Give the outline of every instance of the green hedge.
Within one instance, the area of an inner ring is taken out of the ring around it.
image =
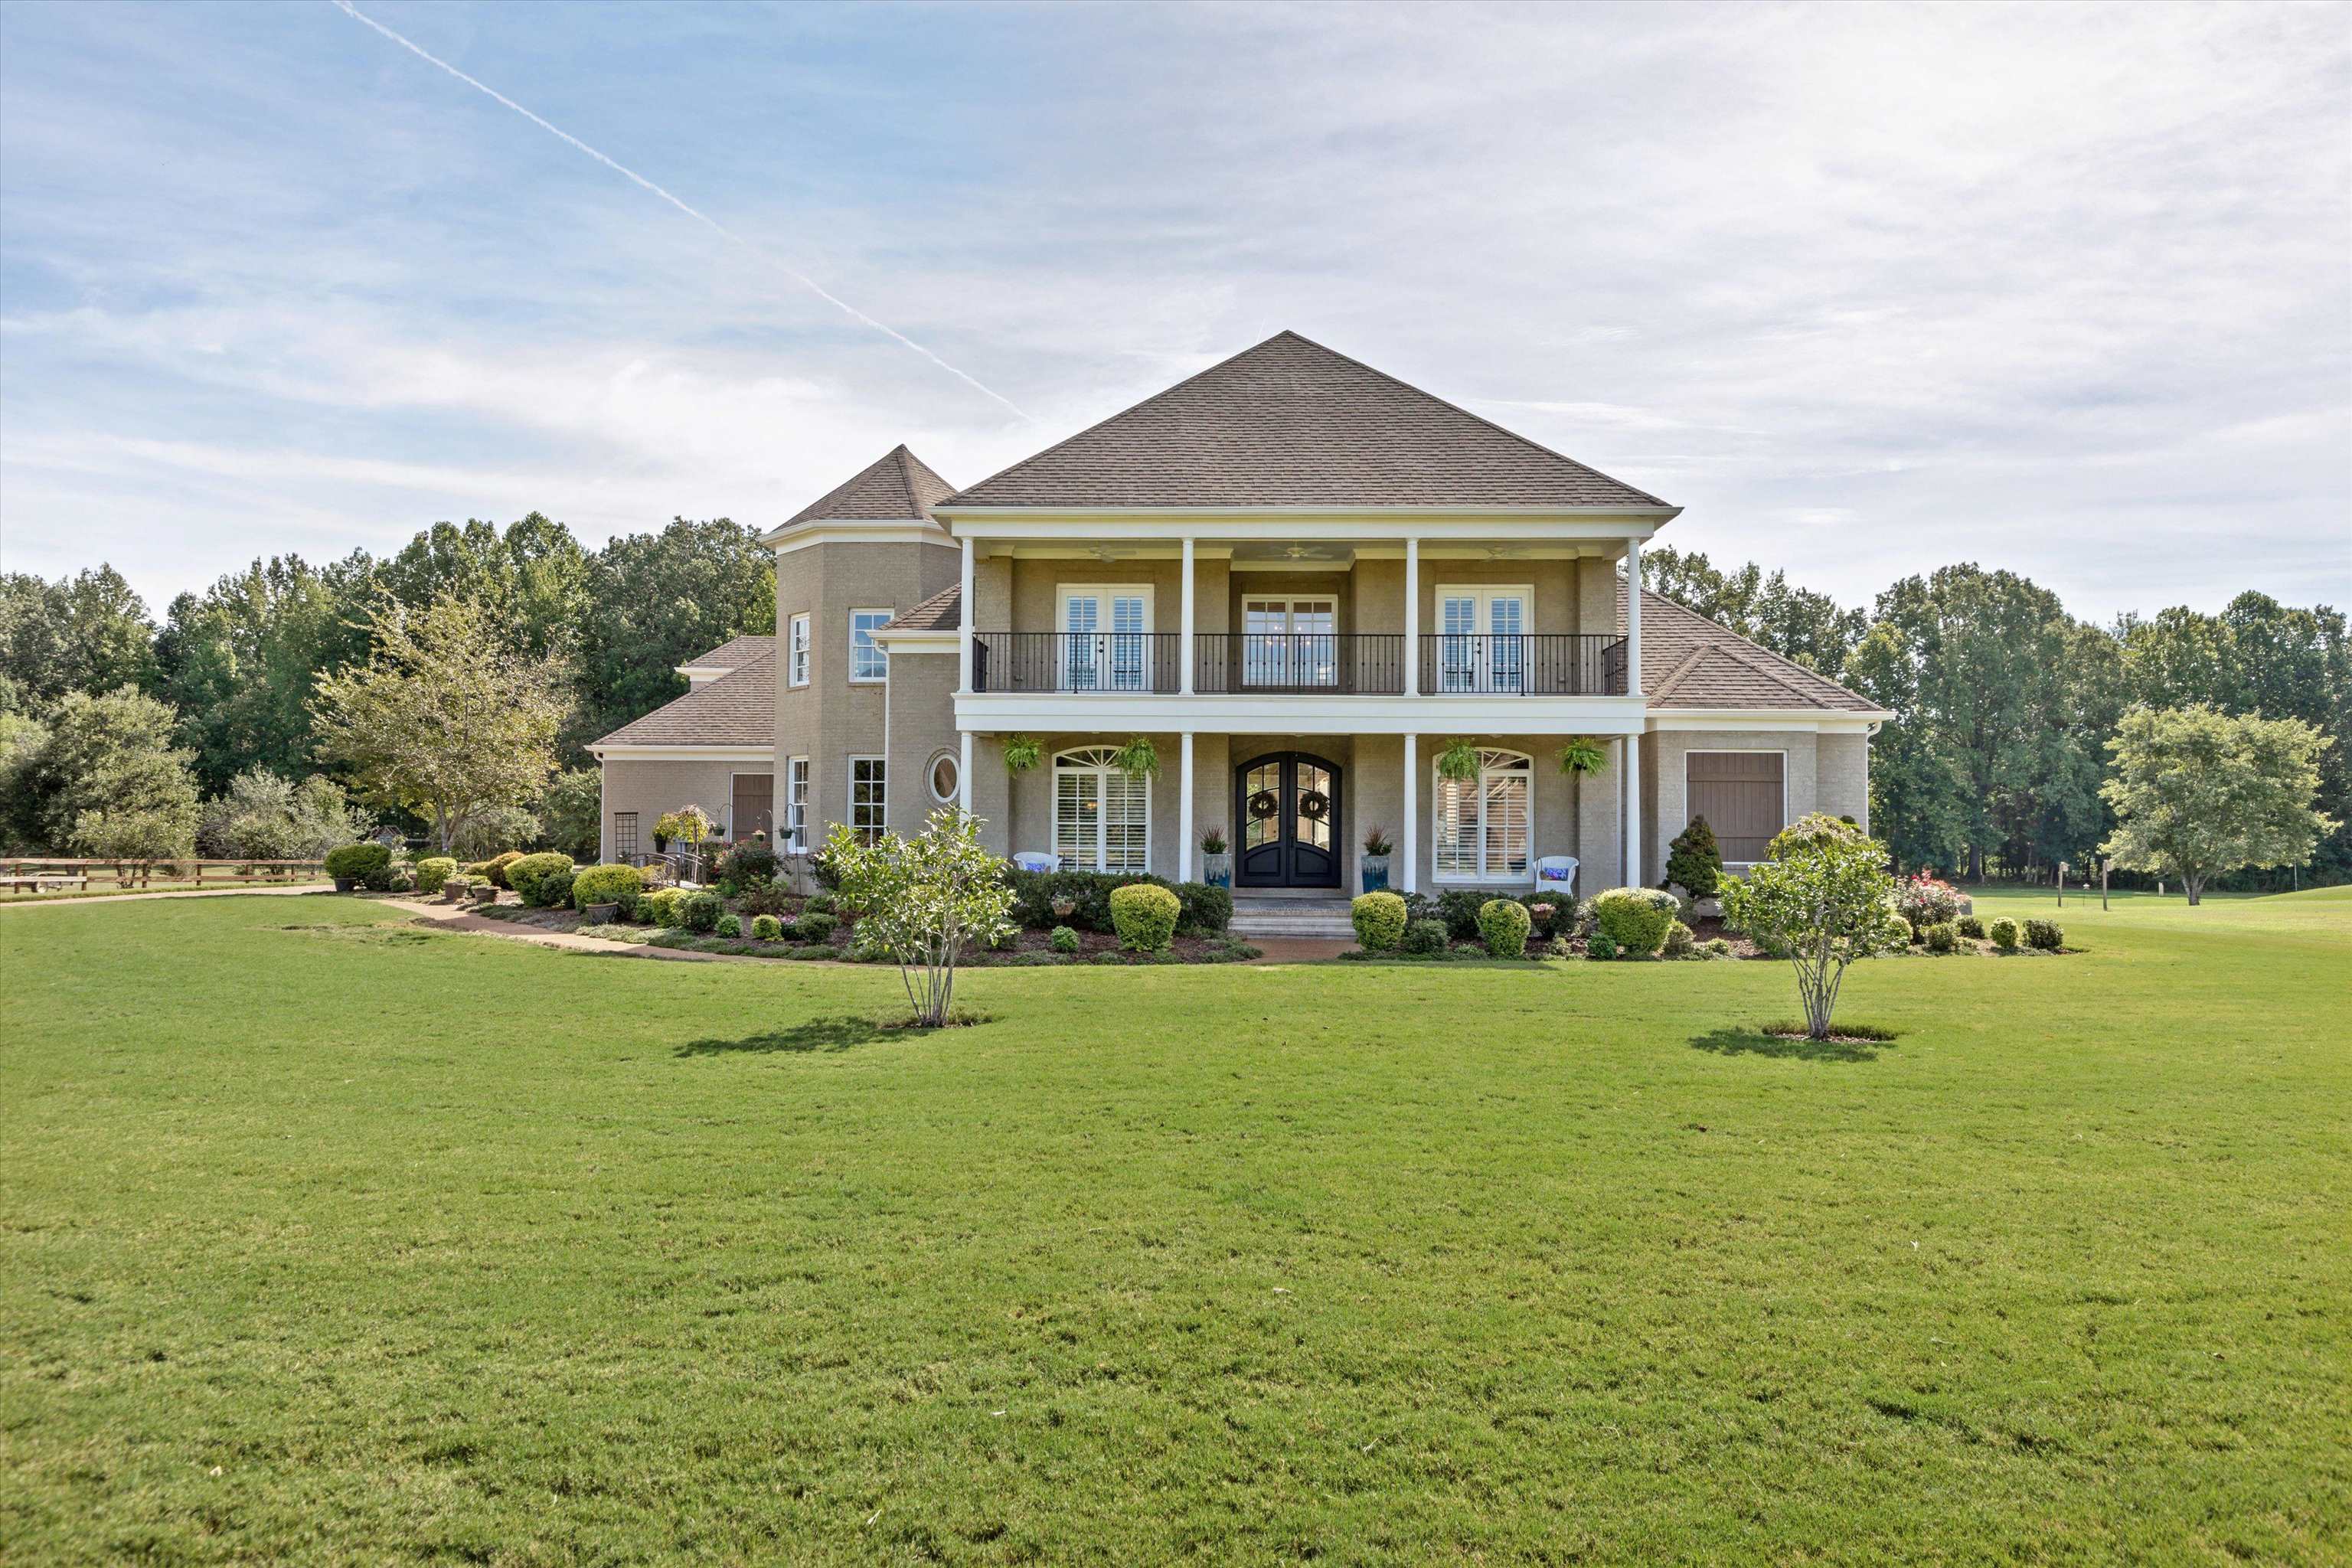
[[[452,857],[430,857],[415,862],[416,889],[420,893],[436,894],[443,891],[448,878],[457,873],[457,864]]]
[[[625,919],[632,915],[644,889],[643,872],[637,868],[624,864],[604,864],[581,868],[574,876],[572,890],[572,903],[583,911],[592,904],[611,903],[620,906],[620,914]]]
[[[1047,930],[1064,922],[1082,931],[1115,931],[1109,903],[1111,892],[1123,886],[1154,886],[1171,889],[1179,900],[1178,931],[1186,935],[1211,936],[1226,932],[1233,914],[1230,890],[1197,883],[1176,884],[1149,874],[1123,875],[1079,871],[1035,872],[1008,869],[1005,876],[1015,895],[1013,919],[1025,929]],[[1068,917],[1057,915],[1052,906],[1057,899],[1067,899],[1074,906]]]
[[[486,860],[471,864],[467,868],[467,874],[478,880],[486,880],[498,888],[511,888],[508,871],[512,863],[523,858],[523,851],[509,850]]]
[[[782,923],[777,916],[762,914],[755,916],[751,921],[751,936],[757,940],[770,942],[781,940],[782,935]]]
[[[389,847],[380,843],[367,842],[341,846],[329,851],[324,858],[324,868],[328,876],[339,879],[363,879],[371,875],[380,875],[388,870],[392,861],[392,853]]]
[[[1996,948],[2003,952],[2013,952],[2019,944],[2020,928],[2014,920],[2004,917],[1994,920],[1988,929],[1989,935]]]
[[[1401,950],[1406,953],[1420,956],[1428,956],[1444,953],[1448,949],[1449,935],[1445,923],[1440,919],[1425,917],[1409,921],[1402,938]]]
[[[1351,904],[1351,919],[1360,945],[1368,952],[1391,952],[1400,947],[1407,924],[1407,908],[1402,897],[1393,892],[1377,891],[1357,897]]]
[[[2055,952],[2063,946],[2063,930],[2055,921],[2040,919],[2029,919],[2024,925],[2024,938],[2028,946],[2040,951]]]
[[[640,901],[640,906],[658,926],[673,929],[682,928],[685,924],[682,907],[688,895],[686,889],[674,887],[664,887],[646,895]]]
[[[1108,899],[1113,924],[1122,946],[1135,952],[1152,952],[1169,950],[1178,924],[1181,904],[1175,891],[1163,885],[1135,883],[1113,889]]]
[[[794,923],[794,934],[799,940],[814,944],[824,944],[829,942],[836,932],[838,921],[835,915],[819,910],[805,911]]]
[[[1524,957],[1532,921],[1526,906],[1515,900],[1495,899],[1487,901],[1481,908],[1479,919],[1480,935],[1489,953],[1494,957],[1515,959]]]
[[[723,900],[717,893],[706,890],[696,890],[686,895],[679,907],[683,924],[688,930],[703,933],[715,931],[721,917],[726,912]]]
[[[1620,888],[1603,892],[1593,900],[1593,914],[1599,929],[1622,956],[1642,957],[1658,954],[1679,911],[1679,902],[1670,894],[1655,889]]]
[[[569,856],[558,853],[545,852],[519,857],[505,867],[507,885],[517,891],[525,906],[550,907],[558,901],[545,883],[558,873],[572,874],[574,865]]]

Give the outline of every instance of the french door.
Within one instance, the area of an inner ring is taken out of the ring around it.
[[[1525,642],[1531,594],[1528,587],[1442,587],[1437,595],[1437,689],[1442,692],[1520,692],[1525,684]]]
[[[1236,887],[1337,888],[1340,885],[1339,767],[1324,759],[1299,752],[1267,754],[1239,765],[1235,772],[1235,820],[1241,825],[1234,867]]]
[[[1243,685],[1246,688],[1286,689],[1336,688],[1339,683],[1336,598],[1328,596],[1283,597],[1249,596],[1244,599]]]
[[[1150,687],[1151,596],[1149,587],[1066,587],[1061,590],[1060,689],[1067,691],[1143,690]]]

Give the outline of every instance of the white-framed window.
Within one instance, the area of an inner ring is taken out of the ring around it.
[[[853,609],[849,615],[850,658],[849,679],[853,682],[882,681],[887,677],[887,655],[873,635],[893,618],[895,612],[889,609]]]
[[[1329,687],[1338,685],[1337,599],[1329,595],[1262,597],[1253,595],[1244,598],[1243,681],[1252,687]]]
[[[880,756],[849,758],[849,805],[848,825],[862,843],[870,845],[878,841],[885,828],[887,800],[887,761]]]
[[[1441,692],[1489,692],[1519,690],[1525,668],[1524,641],[1531,616],[1532,587],[1523,584],[1500,586],[1441,584],[1436,591],[1437,689]]]
[[[788,625],[788,685],[795,687],[808,686],[811,677],[811,624],[808,613],[801,613],[791,616]]]
[[[954,805],[959,800],[961,779],[959,755],[954,752],[943,750],[935,753],[930,760],[926,773],[926,781],[931,798],[940,805]]]
[[[1150,780],[1147,777],[1132,777],[1113,765],[1117,752],[1107,746],[1066,751],[1055,758],[1055,850],[1066,868],[1129,874],[1149,872]]]
[[[1480,772],[1475,780],[1459,781],[1435,776],[1433,795],[1434,875],[1441,881],[1517,881],[1528,878],[1532,836],[1532,761],[1526,753],[1491,749],[1480,751]]]
[[[1060,634],[1057,664],[1063,690],[1148,690],[1151,681],[1153,595],[1150,584],[1066,584],[1058,587]]]
[[[807,853],[806,819],[811,760],[803,755],[787,759],[786,840],[793,853]]]

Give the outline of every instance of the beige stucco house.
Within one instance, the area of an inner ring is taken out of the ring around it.
[[[1197,879],[1208,828],[1230,840],[1237,895],[1354,892],[1365,830],[1380,826],[1395,844],[1393,885],[1523,888],[1573,858],[1577,892],[1661,878],[1666,845],[1696,813],[1708,816],[1728,862],[1753,858],[1780,825],[1811,809],[1867,819],[1869,739],[1886,714],[1848,690],[1654,595],[1622,593],[1642,548],[1680,509],[1287,331],[961,491],[900,447],[763,536],[777,555],[777,636],[738,639],[685,668],[688,694],[603,739],[606,856],[643,856],[658,814],[698,803],[734,837],[765,827],[786,845],[814,846],[831,823],[908,832],[945,804],[975,813],[994,848],[1092,868]],[[1571,737],[1601,739],[1610,765],[1574,776],[1557,759]],[[1159,773],[1131,778],[1109,753],[1139,734],[1154,742]],[[1477,780],[1439,777],[1436,755],[1456,739],[1479,750]],[[1036,766],[1008,771],[1007,740],[1038,741]]]

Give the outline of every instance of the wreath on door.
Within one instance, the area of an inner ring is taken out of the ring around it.
[[[1247,804],[1248,810],[1253,819],[1263,820],[1271,818],[1278,814],[1279,803],[1274,792],[1262,789],[1250,795]]]
[[[1297,807],[1302,816],[1310,821],[1319,822],[1327,818],[1330,806],[1330,801],[1323,793],[1312,790],[1301,793]]]

